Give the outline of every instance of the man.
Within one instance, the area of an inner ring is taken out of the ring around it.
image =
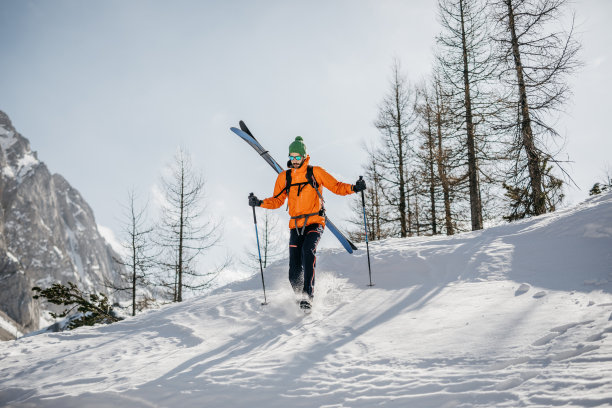
[[[306,147],[302,139],[299,135],[289,146],[289,155],[288,170],[279,174],[276,180],[273,197],[260,200],[253,196],[249,197],[249,205],[270,209],[276,209],[282,206],[288,197],[288,210],[291,217],[289,224],[290,229],[289,254],[289,280],[300,301],[300,308],[305,309],[310,309],[314,294],[316,258],[316,249],[324,229],[325,221],[322,192],[322,186],[339,195],[346,195],[362,191],[366,188],[364,180],[359,180],[353,185],[339,182],[321,167],[309,166],[310,157],[306,155]]]

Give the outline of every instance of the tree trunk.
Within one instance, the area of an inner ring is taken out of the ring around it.
[[[426,108],[427,127],[428,126],[427,132],[428,144],[428,167],[430,183],[429,184],[429,192],[431,205],[432,229],[432,234],[437,236],[437,218],[435,200],[435,180],[434,163],[435,159],[434,146],[435,143],[432,130],[431,106],[428,102]]]
[[[183,240],[184,236],[184,210],[185,204],[184,200],[185,188],[185,179],[184,168],[181,168],[181,175],[180,198],[180,207],[179,230],[178,261],[177,267],[178,279],[177,298],[177,302],[182,302],[182,290],[183,282],[182,284],[183,270],[183,256],[184,244]]]
[[[374,180],[373,193],[372,197],[374,210],[373,215],[375,218],[375,223],[372,225],[375,225],[376,239],[379,240],[382,238],[381,221],[381,205],[379,193],[380,183],[380,177],[377,170],[376,166],[376,162],[377,161],[373,160],[373,170]]]
[[[420,236],[420,231],[419,212],[419,205],[418,194],[415,194],[415,204],[414,208],[415,208],[414,214],[415,218],[415,222],[414,223],[416,227],[416,235],[419,236]]]
[[[136,306],[136,296],[137,274],[138,267],[137,265],[137,261],[136,238],[136,223],[133,217],[132,228],[132,249],[133,247],[132,256],[132,268],[133,266],[132,275],[132,316],[135,316]]]
[[[517,77],[521,118],[521,129],[522,143],[527,156],[531,191],[531,199],[533,206],[533,211],[535,215],[545,214],[546,210],[545,199],[542,190],[542,176],[540,164],[540,158],[534,143],[528,102],[525,82],[517,34],[516,33],[514,12],[512,0],[506,0],[506,4],[508,8],[508,21],[511,38],[512,49]]]
[[[463,55],[463,65],[464,95],[465,113],[467,136],[468,160],[468,172],[472,230],[478,230],[483,228],[482,213],[482,203],[481,205],[478,177],[478,166],[476,158],[475,135],[471,103],[467,42],[465,30],[463,0],[459,1],[461,17],[461,28]]]
[[[397,125],[398,154],[399,186],[399,207],[398,205],[400,219],[401,233],[400,232],[401,237],[407,237],[406,193],[404,169],[404,152],[402,128],[401,124],[402,118],[401,105],[399,92],[399,88],[396,84],[396,103]]]
[[[436,86],[436,119],[437,141],[437,162],[438,176],[439,176],[443,192],[443,196],[445,212],[445,224],[447,232],[447,235],[454,235],[454,228],[452,222],[452,216],[450,202],[450,185],[446,173],[445,166],[442,131],[442,102],[440,101],[441,93],[438,83]]]

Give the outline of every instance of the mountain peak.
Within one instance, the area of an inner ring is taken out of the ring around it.
[[[4,111],[0,110],[0,125],[2,125],[13,128],[12,127],[12,124],[10,119],[9,117]]]
[[[2,177],[14,179],[20,184],[25,177],[29,175],[34,168],[41,164],[36,153],[31,150],[29,140],[24,137],[15,130],[9,118],[4,112],[0,111],[0,169]]]

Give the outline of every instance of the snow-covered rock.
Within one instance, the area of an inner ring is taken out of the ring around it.
[[[17,323],[7,315],[0,310],[0,341],[9,340],[13,340],[17,338],[22,337],[24,333],[24,329]]]

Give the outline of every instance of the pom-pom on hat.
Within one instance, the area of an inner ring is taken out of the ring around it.
[[[289,154],[294,153],[300,154],[301,156],[305,156],[306,154],[306,147],[301,136],[297,136],[294,141],[290,144],[289,149]]]

